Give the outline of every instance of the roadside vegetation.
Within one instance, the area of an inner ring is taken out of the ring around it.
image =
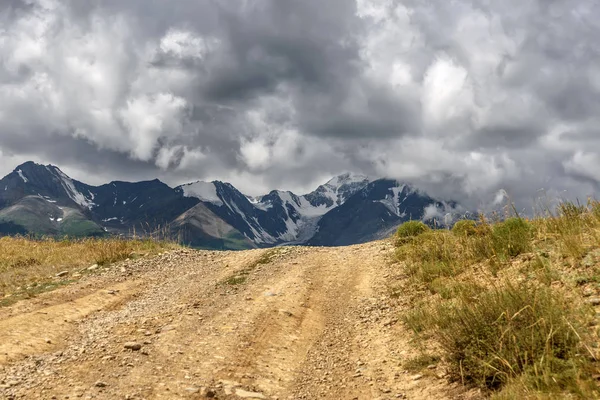
[[[51,290],[68,282],[72,279],[84,273],[91,273],[97,268],[130,258],[134,258],[158,253],[167,250],[177,248],[176,244],[164,241],[146,240],[130,240],[114,238],[94,238],[70,240],[66,239],[61,240],[49,239],[35,240],[23,237],[0,237],[0,306],[10,304],[21,298],[32,297],[39,293]]]
[[[280,248],[274,248],[264,252],[258,259],[252,262],[240,271],[237,272],[223,281],[222,284],[233,286],[241,285],[246,283],[248,276],[259,266],[268,264],[274,261],[281,253]]]
[[[401,226],[396,235],[396,257],[407,278],[392,287],[392,293],[410,293],[414,307],[401,315],[405,325],[414,332],[414,343],[422,353],[420,358],[406,361],[405,369],[413,371],[436,361],[445,367],[448,379],[476,388],[495,399],[517,399],[600,398],[599,340],[600,326],[600,203],[592,201],[585,205],[563,203],[557,211],[529,220],[515,215],[493,223],[482,217],[479,221],[458,221],[451,230],[432,230],[413,220]]]

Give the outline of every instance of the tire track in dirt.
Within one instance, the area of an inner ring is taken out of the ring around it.
[[[207,398],[327,399],[460,398],[459,391],[449,396],[445,381],[428,376],[415,381],[401,370],[402,359],[415,353],[408,344],[408,334],[397,321],[395,303],[387,297],[384,275],[391,269],[388,258],[393,248],[387,241],[380,241],[356,246],[333,248],[313,248],[295,247],[237,252],[180,251],[114,268],[101,277],[90,277],[68,289],[80,294],[71,298],[58,291],[54,297],[70,299],[45,308],[34,307],[32,311],[0,320],[0,334],[14,332],[7,351],[13,356],[0,361],[0,398],[27,399],[75,398],[92,399],[196,399]],[[38,340],[54,329],[57,339],[51,348]],[[138,352],[125,349],[124,342],[136,342],[142,347]],[[234,285],[227,279],[243,273],[246,281]],[[272,256],[270,263],[257,263],[268,250]],[[119,290],[119,298],[105,294],[113,286]],[[38,311],[49,312],[44,319],[35,319]],[[113,278],[124,282],[111,285]],[[15,309],[23,310],[26,306],[20,304]]]
[[[126,302],[140,291],[140,281],[128,281],[117,285],[110,286],[106,289],[99,290],[91,294],[72,301],[40,309],[28,314],[19,315],[0,321],[0,364],[17,361],[28,355],[43,352],[47,352],[65,345],[62,339],[72,330],[70,323],[84,318],[97,310],[110,308]]]

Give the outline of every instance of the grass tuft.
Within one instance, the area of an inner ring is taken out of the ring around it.
[[[472,236],[477,234],[476,222],[471,220],[458,220],[452,228],[452,233],[460,237],[465,236]]]
[[[508,258],[513,257],[531,250],[532,241],[533,227],[525,220],[517,217],[513,217],[502,222],[496,223],[493,227],[493,244],[496,254],[504,258]]]
[[[397,244],[403,244],[409,242],[414,238],[426,232],[430,231],[430,228],[421,221],[409,221],[402,223],[398,228],[396,232],[396,236]]]
[[[269,264],[273,261],[279,256],[280,252],[279,248],[275,248],[266,251],[256,260],[248,265],[240,271],[236,272],[236,274],[225,279],[221,284],[232,286],[242,285],[247,282],[247,278],[254,269],[261,265]]]
[[[423,353],[418,356],[414,358],[410,359],[406,361],[402,364],[403,368],[410,372],[414,373],[419,372],[423,370],[432,365],[436,365],[440,360],[440,356],[432,355],[427,353]]]

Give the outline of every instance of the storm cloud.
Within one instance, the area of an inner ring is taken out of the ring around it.
[[[503,188],[522,207],[530,207],[541,191],[546,196],[584,199],[600,192],[600,43],[600,8],[594,0],[485,1],[347,0],[214,0],[210,1],[114,0],[4,0],[0,5],[0,173],[5,174],[25,159],[58,165],[75,178],[89,183],[159,178],[173,185],[196,179],[224,179],[252,196],[277,188],[306,192],[335,174],[350,171],[411,182],[432,194],[476,206],[493,202]]]

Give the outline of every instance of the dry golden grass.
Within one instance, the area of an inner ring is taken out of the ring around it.
[[[62,271],[72,272],[95,264],[102,265],[109,264],[122,260],[149,254],[153,254],[166,250],[176,248],[177,244],[148,240],[125,240],[113,238],[105,239],[57,240],[52,239],[38,240],[32,240],[25,238],[4,237],[0,239],[0,301],[5,296],[14,292],[23,291],[26,287],[31,290],[40,284],[54,278],[56,274]]]
[[[442,230],[417,232],[413,237],[398,239],[397,258],[408,278],[400,290],[411,295],[416,306],[402,316],[406,326],[415,331],[415,344],[421,349],[429,349],[427,357],[441,357],[447,368],[450,379],[481,388],[498,399],[545,398],[600,398],[597,380],[600,376],[599,353],[600,320],[587,299],[600,296],[600,203],[591,200],[586,206],[563,203],[554,215],[548,213],[530,220],[516,216],[501,222],[491,223],[482,218],[477,224],[462,222],[453,231]]]

